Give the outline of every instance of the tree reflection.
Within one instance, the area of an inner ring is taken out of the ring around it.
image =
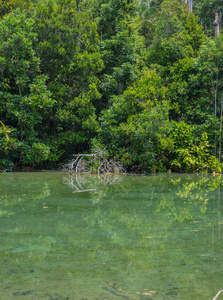
[[[112,179],[105,177],[100,178],[94,177],[80,177],[81,185],[84,191],[91,190],[89,194],[94,208],[93,212],[85,219],[88,229],[92,226],[104,233],[110,244],[133,248],[137,245],[140,247],[145,247],[154,243],[154,237],[159,240],[161,244],[170,238],[172,239],[180,233],[174,229],[181,225],[178,224],[183,222],[186,235],[201,230],[206,226],[211,229],[213,223],[220,222],[220,199],[217,205],[213,198],[218,191],[218,199],[222,198],[220,194],[222,183],[221,175],[215,177],[208,175],[193,175],[175,176],[161,175],[154,177],[134,177],[128,176],[126,177],[118,176]],[[72,176],[76,181],[76,174]],[[212,213],[207,213],[208,208]],[[210,199],[213,199],[209,205]]]
[[[185,220],[194,220],[198,218],[203,218],[205,214],[210,196],[212,192],[218,189],[220,190],[220,186],[222,186],[222,180],[221,176],[212,177],[208,176],[203,176],[196,178],[196,174],[195,176],[187,176],[186,182],[182,182],[182,177],[171,181],[172,187],[175,191],[170,197],[163,192],[162,199],[157,208],[156,212],[160,212],[165,211],[165,214],[167,214],[172,222],[177,221],[183,222]]]
[[[86,189],[90,187],[96,189],[89,193],[94,209],[85,219],[87,231],[83,237],[83,245],[85,236],[91,245],[90,257],[102,266],[105,265],[116,274],[113,278],[119,278],[115,271],[119,268],[131,278],[130,272],[136,274],[144,282],[150,273],[157,277],[156,288],[162,284],[160,275],[164,272],[166,282],[177,282],[179,274],[194,287],[199,288],[195,277],[190,274],[195,272],[198,262],[203,273],[207,264],[213,262],[210,268],[210,273],[214,272],[217,263],[221,257],[222,252],[219,242],[221,221],[220,217],[222,180],[221,176],[201,175],[175,175],[161,174],[156,176],[141,177],[137,176],[119,176],[120,179],[113,184],[96,183],[92,178],[90,183],[85,180],[84,185]],[[182,265],[187,267],[188,271],[182,274]],[[100,201],[95,201],[100,193]],[[215,232],[218,225],[218,238]]]
[[[67,175],[63,177],[63,183],[67,185],[72,188],[73,192],[73,193],[77,193],[90,192],[91,197],[93,205],[101,201],[100,200],[106,197],[108,188],[107,186],[112,185],[119,185],[120,183],[123,179],[123,177],[118,175],[119,174],[107,174],[99,175],[101,174],[96,175],[76,173],[68,173]]]
[[[138,194],[143,202],[144,206],[144,210],[153,207],[150,213],[163,214],[167,216],[170,222],[189,220],[191,220],[202,217],[206,212],[210,195],[215,191],[221,192],[222,180],[221,176],[199,175],[194,175],[176,176],[172,177],[167,175],[162,175],[154,177],[128,177],[126,181],[122,175],[116,175],[90,176],[74,174],[69,174],[64,177],[63,182],[73,189],[73,193],[82,192],[90,192],[92,203],[98,203],[102,199],[108,196],[110,201],[117,199],[117,193],[122,198],[129,194],[131,199],[134,186],[134,181],[139,183],[142,188],[138,190]],[[113,206],[115,212],[119,210],[114,201]],[[122,217],[128,222],[132,219],[128,217],[126,218]],[[129,178],[134,178],[132,182]],[[135,200],[138,199],[137,194]]]
[[[221,243],[221,198],[222,180],[220,176],[186,174],[182,175],[170,174],[160,174],[153,176],[100,175],[63,173],[54,174],[20,175],[1,174],[0,212],[1,231],[4,241],[1,251],[2,257],[10,257],[26,261],[38,266],[43,270],[52,265],[53,270],[60,269],[60,273],[67,281],[82,277],[97,278],[102,283],[107,280],[111,283],[115,282],[123,289],[133,294],[147,288],[151,291],[157,291],[158,299],[168,298],[164,293],[165,288],[171,293],[169,285],[179,281],[179,275],[183,281],[198,289],[199,283],[191,274],[203,274],[208,265],[210,275],[215,278],[214,272],[222,256]],[[186,299],[192,298],[188,294]],[[178,299],[185,299],[178,295]]]

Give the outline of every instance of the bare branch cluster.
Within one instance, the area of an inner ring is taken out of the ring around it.
[[[106,151],[101,149],[97,146],[94,150],[96,151],[92,154],[75,154],[72,156],[76,157],[68,163],[63,166],[63,170],[66,171],[71,171],[69,172],[75,171],[76,173],[81,172],[97,172],[98,174],[103,173],[117,173],[124,172],[124,168],[121,162],[112,160],[108,160],[106,157],[107,155]]]
[[[123,166],[120,162],[112,160],[103,159],[100,164],[98,168],[98,173],[111,173],[116,172],[114,173],[119,173],[124,171],[124,167]]]

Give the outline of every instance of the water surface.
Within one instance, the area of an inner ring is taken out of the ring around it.
[[[54,300],[73,299],[77,300],[130,299],[160,300],[177,299],[183,300],[194,299],[212,299],[219,290],[223,289],[223,217],[222,213],[223,189],[221,176],[182,174],[160,174],[153,176],[80,175],[57,172],[39,172],[35,173],[0,173],[0,299],[38,299]]]

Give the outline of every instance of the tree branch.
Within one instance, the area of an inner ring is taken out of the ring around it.
[[[223,293],[223,290],[221,290],[221,292],[220,290],[212,300],[216,300],[221,293]]]

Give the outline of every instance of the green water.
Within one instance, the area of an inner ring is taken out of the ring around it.
[[[130,299],[167,299],[193,300],[212,299],[223,287],[223,180],[222,176],[178,174],[159,174],[155,176],[115,176],[79,175],[54,172],[40,173],[0,173],[0,299],[6,300],[15,299],[49,299],[54,300],[73,299],[77,300]]]

